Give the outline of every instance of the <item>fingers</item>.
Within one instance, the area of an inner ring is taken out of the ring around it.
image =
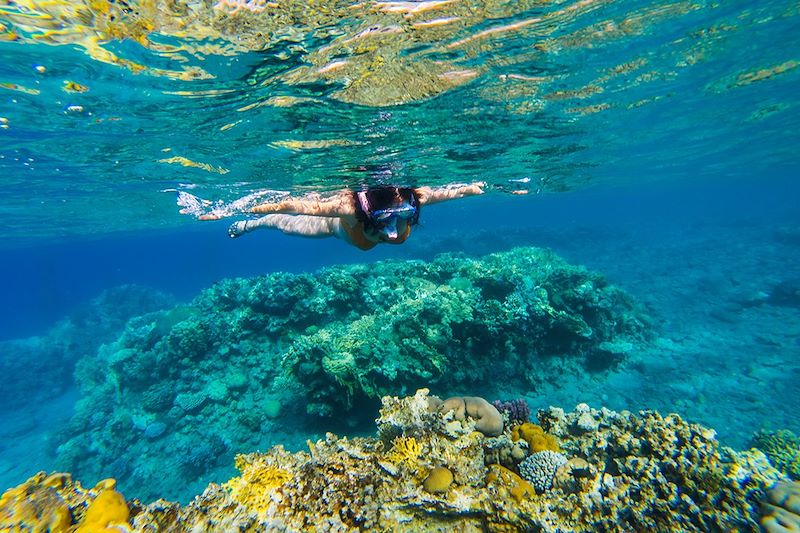
[[[484,182],[475,182],[469,186],[469,190],[470,194],[478,195],[484,193],[484,188],[486,187],[486,183]]]
[[[197,217],[198,220],[205,221],[210,221],[217,220],[221,219],[221,216],[212,213],[210,214],[204,214]]]

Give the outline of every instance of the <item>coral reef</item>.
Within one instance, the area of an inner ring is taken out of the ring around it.
[[[129,318],[176,305],[174,298],[155,290],[135,285],[123,285],[103,292],[89,302],[84,304],[41,336],[4,341],[0,341],[0,374],[14,378],[5,381],[0,391],[0,401],[7,407],[15,407],[56,396],[73,384],[72,376],[76,362],[87,354],[95,354],[102,343],[110,342],[119,336]]]
[[[564,363],[583,372],[607,368],[625,356],[614,347],[639,342],[646,333],[645,320],[625,295],[585,269],[572,267],[545,250],[519,248],[505,253],[493,254],[477,260],[450,255],[440,256],[430,263],[388,263],[380,265],[385,277],[379,291],[352,295],[356,301],[371,304],[351,321],[335,321],[295,340],[283,361],[297,380],[307,386],[313,399],[308,405],[309,412],[324,414],[348,410],[354,401],[403,391],[406,384],[424,381],[443,388],[473,384],[490,372],[495,379],[535,386],[554,364],[552,356],[570,354],[574,360]],[[362,284],[371,285],[368,274],[364,271]]]
[[[426,388],[409,398],[384,397],[375,437],[346,438],[332,435],[308,444],[308,451],[289,453],[280,445],[264,453],[240,454],[235,463],[241,474],[222,485],[213,484],[185,507],[162,500],[146,505],[135,499],[102,516],[110,523],[129,512],[128,527],[134,531],[367,530],[400,531],[628,531],[758,531],[765,496],[764,527],[797,519],[798,488],[794,485],[777,483],[785,480],[758,451],[738,453],[718,446],[714,431],[684,421],[678,416],[645,411],[637,414],[590,408],[569,412],[553,407],[537,412],[540,427],[561,439],[563,460],[557,461],[551,487],[542,485],[538,492],[517,473],[534,454],[520,464],[497,465],[488,450],[513,446],[509,428],[494,438],[474,430],[475,420],[468,415],[456,425],[451,413],[434,408]],[[9,490],[0,501],[0,526],[7,529],[54,523],[76,525],[88,520],[96,503],[111,487],[108,482],[88,491],[65,475],[38,475],[19,487]],[[580,429],[576,422],[587,414],[598,423],[591,429]]]
[[[444,254],[429,262],[393,261],[328,268],[314,274],[272,274],[256,278],[223,280],[201,293],[190,304],[132,318],[118,339],[77,362],[76,375],[82,394],[70,423],[56,435],[58,467],[92,481],[110,475],[122,480],[124,492],[144,498],[162,496],[184,500],[208,481],[204,476],[214,469],[228,469],[234,452],[274,445],[285,416],[300,424],[307,414],[329,416],[329,422],[351,427],[372,417],[382,395],[405,393],[414,383],[425,382],[443,391],[464,390],[487,375],[507,384],[533,388],[566,372],[585,374],[615,365],[626,355],[608,350],[610,344],[642,345],[650,334],[646,318],[624,292],[583,268],[569,265],[547,250],[522,248],[478,258]],[[478,417],[476,428],[491,435],[502,433],[503,421],[496,409],[483,400],[468,397],[447,408]],[[163,476],[162,467],[142,457],[168,457],[177,465],[173,476]]]

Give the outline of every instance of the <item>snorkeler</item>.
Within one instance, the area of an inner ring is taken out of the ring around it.
[[[478,182],[467,185],[457,185],[438,188],[425,187],[407,188],[384,186],[356,192],[343,191],[327,199],[289,199],[278,202],[255,205],[250,212],[266,215],[258,219],[237,221],[228,230],[230,237],[235,238],[257,229],[277,229],[286,234],[317,238],[334,236],[363,250],[368,250],[380,243],[399,244],[405,242],[411,232],[411,228],[418,223],[421,206],[459,198],[482,194],[486,183]]]

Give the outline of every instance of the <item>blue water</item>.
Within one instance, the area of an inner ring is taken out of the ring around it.
[[[0,368],[3,372],[0,417],[0,491],[39,471],[62,467],[64,440],[82,435],[69,421],[85,393],[73,382],[76,361],[90,366],[103,346],[117,340],[129,318],[187,302],[219,280],[278,272],[312,272],[325,266],[395,259],[432,259],[438,252],[457,251],[476,256],[520,246],[549,247],[570,262],[588,266],[628,292],[653,318],[656,342],[622,366],[596,375],[568,375],[537,390],[508,390],[487,375],[483,389],[465,392],[493,397],[525,396],[533,408],[582,403],[615,409],[672,411],[716,429],[722,443],[744,449],[758,428],[800,430],[800,157],[800,37],[797,5],[776,1],[759,3],[625,3],[514,5],[489,2],[468,14],[451,7],[465,24],[438,34],[406,26],[425,17],[353,12],[337,21],[295,18],[297,35],[272,32],[267,44],[253,37],[258,20],[213,26],[200,15],[189,25],[209,48],[179,34],[165,15],[145,43],[133,17],[119,30],[126,39],[102,41],[102,50],[115,52],[117,61],[79,43],[92,31],[70,7],[22,2],[0,6],[0,131],[0,295]],[[207,223],[178,212],[177,190],[224,204],[258,190],[297,195],[384,183],[433,185],[486,180],[487,195],[429,207],[407,243],[362,252],[335,239],[300,239],[265,230],[232,241],[225,231],[233,218]],[[178,488],[120,479],[126,495],[188,500],[208,483],[231,475],[233,453],[251,450],[223,448]],[[271,431],[240,438],[261,447],[283,442],[291,449],[328,430],[366,432],[371,429],[285,415],[270,424]],[[64,46],[55,46],[46,30],[19,14],[63,8]],[[402,37],[355,37],[372,26],[405,28]],[[479,33],[535,18],[544,20],[514,32]],[[216,76],[188,81],[175,73],[191,66]],[[526,195],[508,194],[520,178],[531,178]],[[459,83],[439,81],[467,69],[475,73]],[[87,86],[88,91],[65,89],[67,80]],[[348,66],[323,71],[340,59]],[[433,84],[425,72],[441,74]]]

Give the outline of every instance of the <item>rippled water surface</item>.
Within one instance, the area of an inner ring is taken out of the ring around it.
[[[204,199],[229,200],[262,190],[302,192],[385,182],[425,185],[482,179],[502,191],[554,192],[608,182],[769,175],[796,167],[799,136],[800,6],[794,1],[666,2],[591,0],[569,1],[502,1],[433,0],[418,2],[223,1],[115,2],[87,1],[0,1],[0,179],[4,185],[0,207],[7,244],[33,238],[174,226],[194,222],[178,214],[173,190],[188,190]]]

